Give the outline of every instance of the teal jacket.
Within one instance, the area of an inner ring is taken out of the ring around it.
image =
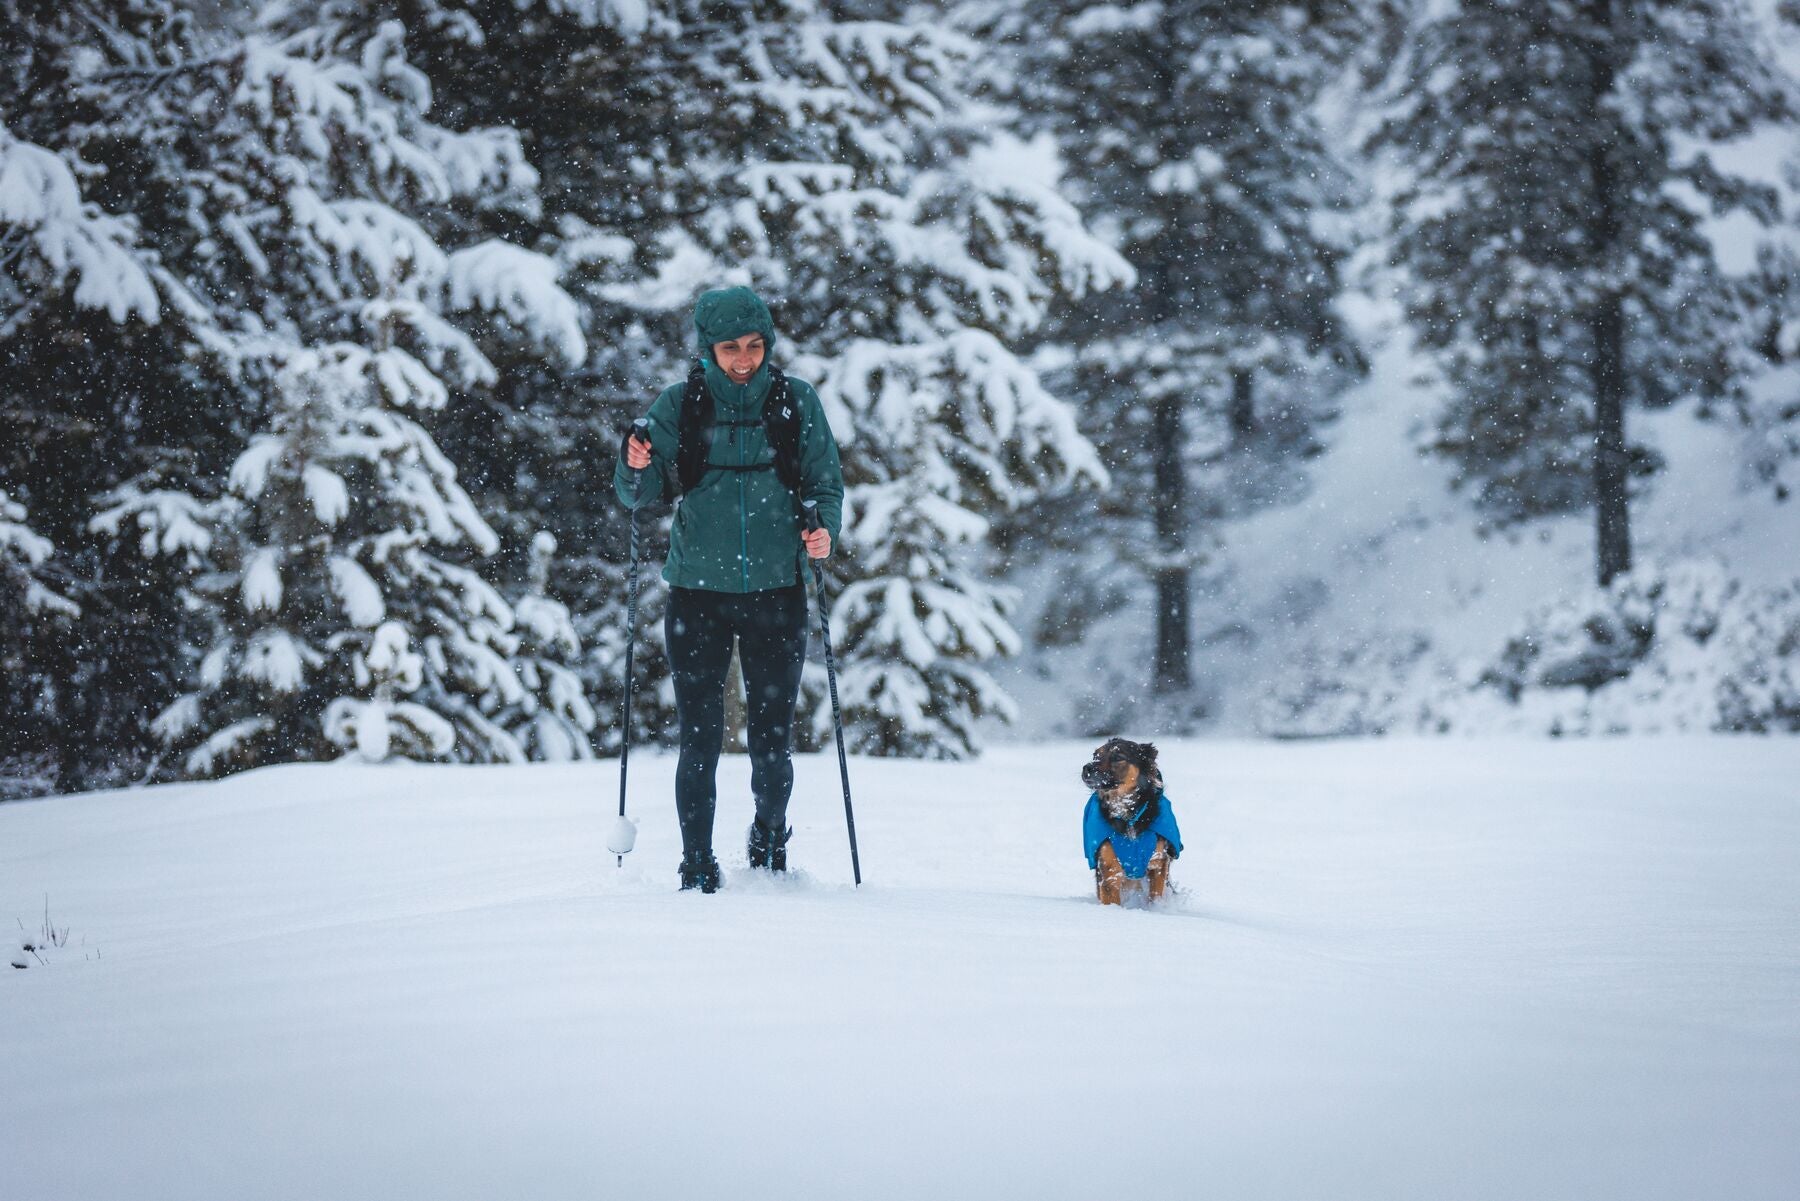
[[[669,552],[662,576],[671,586],[741,594],[788,586],[804,580],[804,551],[798,502],[773,469],[758,471],[708,471],[694,489],[680,498],[672,523]],[[759,421],[772,383],[766,363],[745,385],[735,385],[709,357],[705,359],[707,381],[717,406],[708,462],[720,464],[746,465],[774,460],[762,425],[729,426],[724,421]],[[816,501],[822,526],[830,533],[834,551],[839,543],[844,489],[837,447],[814,387],[789,376],[789,397],[799,405],[802,498]],[[682,383],[663,390],[648,412],[653,460],[643,472],[640,505],[657,502],[675,481]],[[621,454],[615,472],[615,491],[628,508],[634,504],[634,476]]]

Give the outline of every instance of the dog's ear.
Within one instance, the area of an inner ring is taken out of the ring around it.
[[[1143,761],[1142,768],[1143,779],[1139,789],[1145,794],[1161,794],[1164,790],[1164,781],[1157,762],[1157,748],[1151,743],[1138,744],[1138,750]]]

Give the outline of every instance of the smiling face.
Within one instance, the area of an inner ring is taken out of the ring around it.
[[[752,333],[712,345],[714,360],[733,382],[740,385],[747,383],[763,363],[766,351],[765,340],[762,334]]]

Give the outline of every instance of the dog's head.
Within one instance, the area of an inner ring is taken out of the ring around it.
[[[1158,794],[1162,791],[1163,782],[1157,763],[1157,751],[1153,744],[1114,738],[1102,744],[1082,771],[1082,781],[1106,802],[1116,801],[1130,796]]]

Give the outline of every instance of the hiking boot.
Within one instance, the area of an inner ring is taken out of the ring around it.
[[[792,834],[792,828],[788,827],[777,832],[768,830],[758,821],[753,821],[748,831],[746,848],[749,867],[754,868],[764,868],[776,872],[786,872],[786,845]]]
[[[708,894],[716,892],[721,884],[720,867],[711,852],[697,853],[690,852],[684,854],[679,870],[681,891],[696,889]]]

